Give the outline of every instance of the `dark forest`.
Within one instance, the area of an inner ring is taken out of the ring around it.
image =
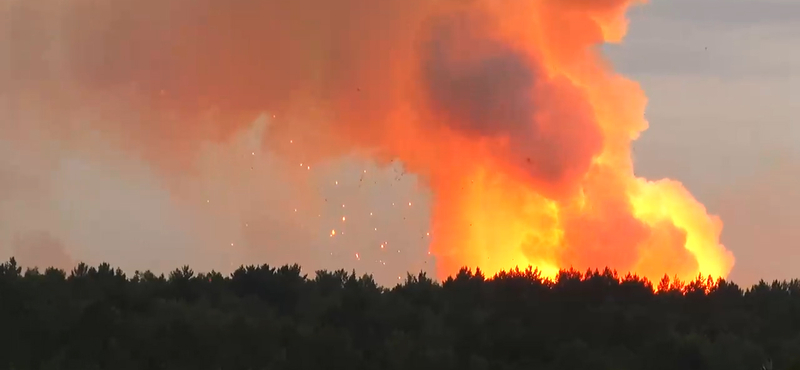
[[[71,271],[23,269],[12,259],[0,266],[0,368],[17,370],[50,369],[86,370],[101,369],[205,369],[260,370],[264,369],[433,370],[459,369],[478,370],[701,370],[800,369],[800,281],[761,283],[744,290],[732,282],[700,277],[687,283],[667,278],[654,283],[630,274],[622,276],[611,270],[562,271],[555,280],[545,279],[534,269],[516,270],[487,278],[479,271],[466,269],[440,283],[421,273],[390,289],[378,285],[370,276],[344,271],[319,271],[308,275],[298,266],[243,266],[228,276],[216,272],[197,273],[187,266],[164,275],[138,271],[129,276],[105,263],[93,268],[81,263]]]

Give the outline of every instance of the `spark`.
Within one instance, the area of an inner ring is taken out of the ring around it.
[[[256,154],[253,152],[251,152],[251,155],[253,156]]]
[[[430,232],[428,232],[427,231],[426,236],[430,236]]]
[[[407,204],[410,206],[412,206],[412,203],[410,202]]]
[[[338,185],[338,181],[335,181],[335,185]]]
[[[334,229],[332,230],[331,231],[330,236],[333,237],[336,235],[336,230]]]
[[[295,208],[294,211],[295,212],[299,211]]]
[[[307,166],[307,169],[310,170],[310,166]]]
[[[357,260],[360,260],[360,256],[359,253],[355,253],[355,256]]]
[[[290,142],[291,145],[293,142],[293,140],[288,141]]]
[[[384,243],[383,245],[382,243],[380,246],[381,249],[384,249],[385,247]]]
[[[231,243],[231,246],[234,246],[234,243]]]
[[[346,216],[343,216],[342,218],[342,222],[345,222],[346,220]]]
[[[370,212],[370,216],[373,216],[373,214],[374,213]]]
[[[345,208],[345,204],[342,204],[342,208]]]

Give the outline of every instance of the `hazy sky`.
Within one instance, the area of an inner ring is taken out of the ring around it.
[[[108,147],[104,160],[89,158],[42,133],[34,146],[19,147],[0,137],[0,180],[5,194],[0,194],[0,254],[17,254],[22,262],[68,266],[78,259],[93,263],[105,260],[129,270],[144,269],[164,270],[188,263],[200,269],[224,269],[243,263],[300,263],[308,272],[318,268],[350,268],[373,273],[383,282],[393,281],[406,270],[431,269],[433,260],[427,253],[428,193],[409,175],[400,175],[399,165],[380,171],[368,163],[351,159],[309,169],[299,164],[289,171],[261,150],[259,128],[275,119],[267,115],[248,132],[241,132],[233,142],[205,146],[200,172],[177,182],[183,196],[176,202],[145,163]],[[725,223],[722,240],[737,258],[731,278],[742,283],[800,276],[800,253],[795,252],[800,235],[800,193],[799,130],[794,124],[800,101],[798,69],[800,62],[800,2],[793,0],[656,0],[631,12],[631,28],[625,43],[604,48],[617,70],[641,83],[650,100],[647,116],[651,126],[634,146],[637,174],[650,178],[670,177],[681,181]],[[318,202],[301,199],[308,189],[324,195]]]

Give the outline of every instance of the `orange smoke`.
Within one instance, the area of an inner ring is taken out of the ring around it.
[[[433,120],[448,122],[447,134],[432,135],[440,145],[446,140],[453,140],[452,158],[410,163],[430,171],[437,202],[434,211],[434,240],[431,247],[440,260],[440,272],[449,273],[464,265],[477,265],[490,274],[514,266],[534,265],[553,276],[558,268],[580,268],[610,266],[621,271],[632,271],[654,280],[666,273],[690,280],[699,273],[725,277],[733,266],[733,256],[718,242],[723,223],[711,215],[677,182],[666,180],[651,182],[634,176],[629,145],[647,125],[643,117],[646,100],[641,90],[633,83],[609,71],[595,49],[598,43],[620,41],[626,30],[625,10],[632,1],[550,1],[476,4],[472,11],[500,21],[476,39],[464,29],[475,30],[462,18],[452,23],[444,53],[455,76],[435,88],[452,89],[443,95],[453,106],[433,106]],[[494,74],[488,82],[486,74]]]
[[[431,249],[442,277],[464,266],[478,266],[487,273],[532,264],[551,276],[559,268],[611,267],[621,271],[632,271],[656,281],[666,273],[687,280],[699,273],[725,277],[733,267],[733,257],[719,242],[722,225],[675,180],[648,181],[634,176],[629,145],[647,126],[644,116],[646,98],[636,84],[611,72],[596,48],[604,42],[619,42],[626,33],[625,13],[635,0],[438,0],[275,0],[223,2],[212,0],[83,0],[19,2],[7,1],[0,22],[10,21],[3,43],[13,52],[4,78],[12,105],[30,104],[31,91],[48,91],[51,113],[62,121],[51,129],[70,127],[74,106],[91,107],[91,128],[106,133],[167,171],[186,167],[194,147],[206,140],[225,140],[264,111],[276,115],[264,143],[291,161],[308,163],[355,152],[381,162],[399,159],[430,186],[434,199]],[[59,35],[59,48],[52,48],[51,39],[17,36],[50,30]],[[110,123],[122,111],[129,122]],[[47,62],[30,56],[47,52]]]

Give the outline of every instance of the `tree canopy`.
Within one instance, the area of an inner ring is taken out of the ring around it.
[[[105,263],[93,268],[82,263],[69,272],[51,268],[22,270],[13,258],[0,266],[0,368],[17,370],[38,369],[210,369],[259,370],[263,369],[466,370],[605,370],[721,370],[800,369],[800,281],[760,283],[746,290],[728,281],[701,277],[687,283],[666,277],[655,284],[631,274],[621,276],[609,269],[585,271],[564,270],[553,280],[543,278],[536,269],[515,270],[488,277],[466,268],[441,283],[419,273],[390,289],[378,285],[371,276],[344,271],[318,271],[310,277],[297,266],[242,266],[227,277],[217,272],[197,273],[186,265],[165,275],[136,271],[131,277]]]

